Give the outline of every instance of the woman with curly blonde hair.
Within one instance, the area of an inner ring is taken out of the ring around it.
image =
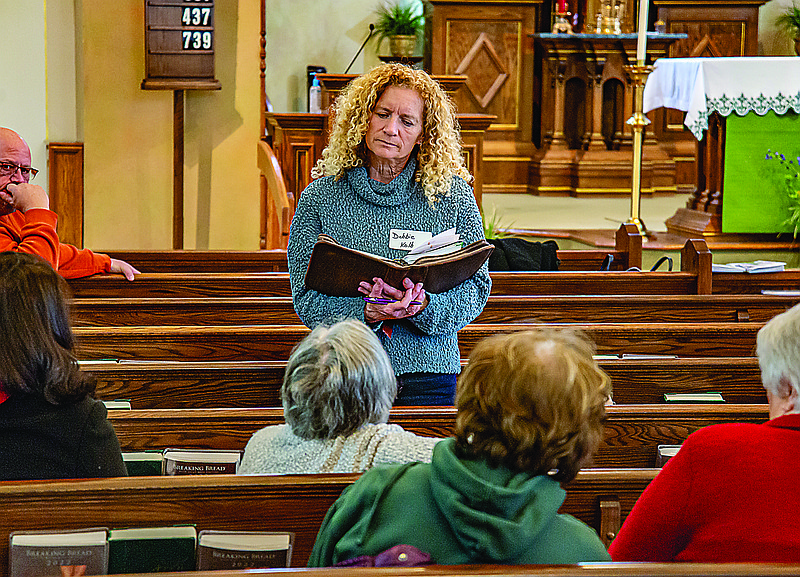
[[[333,297],[305,288],[304,277],[317,235],[324,233],[345,246],[395,260],[405,255],[409,250],[442,232],[453,228],[465,245],[483,238],[482,220],[470,185],[471,177],[464,164],[454,105],[438,83],[425,72],[395,63],[382,65],[353,80],[339,95],[332,108],[333,125],[328,144],[311,175],[316,179],[301,194],[291,227],[288,251],[289,267],[295,310],[309,328],[347,317],[364,321],[376,332],[388,354],[398,380],[397,404],[432,405],[452,404],[461,360],[455,333],[481,313],[491,287],[487,263],[470,278],[449,291],[437,294],[427,293],[423,284],[405,280],[402,286],[391,286],[379,277],[360,284],[359,291],[367,298],[383,300],[380,304],[353,297]]]

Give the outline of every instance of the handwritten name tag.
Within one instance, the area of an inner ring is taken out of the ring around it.
[[[389,248],[408,251],[412,249],[416,246],[429,240],[432,238],[432,233],[424,231],[403,230],[397,229],[390,229]]]

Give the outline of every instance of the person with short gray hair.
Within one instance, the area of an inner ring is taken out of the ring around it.
[[[800,468],[800,304],[772,319],[757,333],[757,352],[770,420],[764,424],[734,423],[709,426],[692,433],[640,497],[609,549],[614,561],[763,562],[796,562],[800,557],[800,493],[796,489]]]
[[[269,426],[255,433],[247,444],[239,474],[276,473],[361,472],[377,464],[419,461],[430,461],[433,447],[440,439],[420,437],[386,421],[397,392],[395,375],[385,350],[373,332],[362,322],[350,319],[328,326],[318,326],[294,348],[288,361],[281,393],[286,425]]]

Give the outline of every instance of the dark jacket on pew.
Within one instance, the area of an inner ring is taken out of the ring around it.
[[[110,477],[127,475],[118,440],[112,427],[106,416],[106,409],[102,402],[88,397],[75,404],[52,405],[43,399],[32,395],[14,394],[0,404],[0,479],[7,480]]]

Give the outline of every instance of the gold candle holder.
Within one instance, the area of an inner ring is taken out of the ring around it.
[[[552,30],[552,33],[561,33],[572,34],[573,32],[572,26],[569,21],[569,17],[572,14],[568,11],[562,12],[558,11],[554,11],[554,22]]]
[[[634,114],[627,122],[633,128],[633,169],[631,193],[631,216],[626,222],[637,226],[639,233],[646,237],[651,236],[640,216],[641,208],[641,185],[642,167],[643,135],[645,127],[651,122],[643,113],[643,92],[647,77],[655,67],[647,65],[638,64],[624,66],[625,70],[632,80],[634,87]]]

